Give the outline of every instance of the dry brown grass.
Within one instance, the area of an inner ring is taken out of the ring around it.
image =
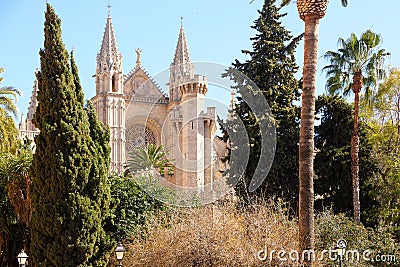
[[[254,205],[244,210],[238,210],[233,203],[227,203],[199,208],[183,209],[170,209],[165,213],[155,217],[145,228],[146,234],[132,239],[126,246],[128,251],[123,263],[124,266],[259,266],[274,266],[280,264],[274,260],[271,264],[268,259],[264,262],[259,260],[257,255],[260,250],[268,248],[269,253],[272,249],[278,251],[282,249],[288,251],[297,249],[297,222],[288,219],[285,209],[278,205]]]

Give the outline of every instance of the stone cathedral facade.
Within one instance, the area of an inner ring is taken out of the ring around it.
[[[169,71],[169,94],[164,93],[142,66],[140,58],[142,50],[136,49],[137,61],[132,70],[127,74],[123,74],[122,63],[122,56],[119,52],[111,17],[108,15],[100,50],[96,60],[96,95],[91,99],[97,111],[99,120],[110,128],[111,162],[111,170],[120,173],[124,172],[129,153],[139,146],[143,147],[150,143],[163,146],[174,166],[172,175],[165,175],[170,182],[179,186],[202,187],[207,184],[212,184],[213,177],[218,171],[218,158],[225,156],[224,145],[215,136],[216,128],[216,109],[212,107],[204,108],[204,99],[208,89],[207,77],[195,73],[194,66],[191,61],[183,26],[181,26],[175,51]],[[22,138],[26,136],[31,139],[39,132],[31,121],[36,105],[37,83],[35,83],[26,118],[22,118],[19,128]]]

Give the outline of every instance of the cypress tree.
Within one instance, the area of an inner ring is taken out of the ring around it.
[[[251,38],[253,50],[241,50],[251,58],[244,62],[237,60],[233,63],[233,71],[228,70],[227,75],[236,82],[235,88],[239,94],[238,101],[234,110],[238,118],[243,122],[249,138],[250,146],[250,156],[244,177],[235,187],[236,194],[246,201],[256,197],[271,198],[281,198],[291,204],[295,210],[298,197],[298,148],[299,118],[299,110],[293,102],[299,99],[299,82],[294,76],[298,69],[295,61],[294,52],[302,36],[294,37],[281,24],[281,19],[287,14],[281,13],[281,7],[276,6],[276,0],[265,0],[262,9],[259,13],[259,17],[252,26],[258,33]],[[247,189],[257,166],[261,150],[261,135],[259,121],[244,99],[249,99],[248,95],[255,95],[254,87],[241,83],[241,79],[235,76],[237,71],[243,73],[258,86],[269,105],[275,121],[277,140],[275,158],[270,171],[263,183],[257,190],[251,193]],[[235,124],[227,127],[235,127]],[[235,147],[234,143],[231,147]]]
[[[39,90],[37,97],[39,102],[34,118],[34,123],[40,129],[40,134],[35,138],[36,148],[32,164],[31,173],[33,181],[32,190],[32,202],[34,210],[32,215],[31,234],[32,238],[31,249],[31,258],[35,266],[105,266],[111,245],[106,240],[103,227],[107,214],[109,199],[109,187],[103,175],[107,175],[107,149],[97,153],[104,144],[96,144],[91,136],[98,136],[93,128],[99,125],[90,126],[88,115],[83,106],[83,99],[76,66],[74,62],[70,65],[68,53],[65,48],[61,38],[61,22],[51,5],[47,4],[45,15],[44,32],[45,36],[44,47],[40,52],[41,68],[37,75]],[[107,137],[107,131],[103,131],[102,137]]]
[[[72,49],[71,54],[71,61],[70,59],[71,67],[71,74],[72,72],[74,82],[75,90],[77,97],[77,101],[82,107],[84,104],[84,96],[82,88],[80,82],[79,74],[78,73],[78,69],[75,62],[74,56],[74,52]]]
[[[110,185],[108,178],[111,148],[109,144],[110,136],[109,129],[102,124],[98,119],[96,111],[92,102],[88,101],[84,109],[85,109],[89,126],[90,135],[89,148],[91,155],[92,164],[90,170],[89,179],[85,189],[86,194],[96,203],[96,208],[102,223],[97,225],[97,233],[98,233],[93,256],[87,261],[94,266],[103,266],[107,265],[112,248],[114,244],[110,239],[110,234],[105,229],[110,227],[107,225],[112,215],[112,208],[110,207],[111,195]],[[78,71],[74,58],[74,54],[72,50],[71,55],[71,70],[74,80],[75,89],[79,105],[83,106],[84,100],[84,96],[80,82]]]
[[[98,236],[96,241],[95,252],[93,256],[89,261],[94,266],[106,266],[113,246],[115,245],[110,239],[110,233],[105,230],[109,228],[108,223],[112,216],[112,208],[110,207],[111,199],[111,194],[110,185],[108,178],[110,159],[110,153],[111,149],[109,143],[110,138],[109,129],[104,126],[98,119],[96,111],[92,103],[89,100],[85,108],[88,118],[91,139],[90,146],[92,165],[90,172],[90,178],[86,187],[86,192],[96,204],[97,212],[100,214],[101,224],[97,225]]]

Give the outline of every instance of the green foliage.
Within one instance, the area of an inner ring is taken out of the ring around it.
[[[354,92],[354,121],[353,134],[351,138],[351,159],[353,198],[354,219],[358,224],[360,221],[359,172],[359,131],[358,127],[359,113],[359,99],[361,90],[364,89],[364,98],[367,102],[370,101],[373,91],[381,80],[386,76],[386,68],[383,61],[391,54],[379,47],[382,41],[381,36],[369,30],[361,34],[359,40],[353,32],[347,40],[339,38],[338,42],[339,48],[337,52],[333,51],[326,52],[324,57],[329,61],[329,65],[325,66],[323,69],[326,73],[327,78],[326,87],[330,94],[334,94],[341,92],[345,95],[351,94],[349,92]]]
[[[19,238],[21,233],[19,225],[16,216],[9,200],[8,195],[7,189],[9,181],[9,177],[8,173],[4,173],[8,168],[8,156],[2,155],[0,158],[0,215],[0,248],[2,252],[0,255],[0,264],[8,264],[9,262],[8,258],[14,256],[18,248],[16,248],[16,242]]]
[[[16,105],[17,97],[21,95],[21,93],[19,90],[9,86],[5,86],[7,87],[0,87],[0,110],[4,111],[4,112],[7,116],[14,115],[12,116],[17,116],[17,110],[18,110]],[[4,68],[0,68],[0,73],[4,72]],[[0,83],[1,83],[3,79],[1,76],[0,79]]]
[[[74,56],[74,52],[72,49],[71,54],[71,61],[70,59],[71,67],[71,72],[73,76],[77,99],[78,103],[79,103],[82,105],[84,105],[84,96],[82,88],[80,82],[78,71],[78,69],[75,62]]]
[[[386,229],[382,228],[375,230],[356,224],[343,214],[334,215],[332,211],[328,210],[317,215],[316,222],[316,251],[329,250],[329,249],[333,250],[337,248],[337,241],[343,239],[347,241],[347,250],[357,250],[360,255],[360,261],[349,261],[352,260],[351,256],[348,257],[348,261],[344,260],[344,266],[358,266],[363,267],[372,266],[370,261],[364,261],[362,255],[365,250],[371,250],[371,254],[370,259],[375,259],[375,255],[395,255],[398,260],[400,256],[400,245],[393,240],[390,234]],[[324,264],[324,266],[338,266],[331,264],[335,264],[326,257]],[[374,262],[374,266],[387,266],[388,262]]]
[[[91,140],[89,148],[91,155],[92,166],[90,167],[89,179],[86,185],[85,192],[96,205],[96,211],[100,217],[100,223],[97,227],[97,236],[95,245],[94,256],[88,261],[95,266],[105,266],[108,262],[109,257],[115,242],[111,240],[109,233],[105,230],[110,217],[112,217],[111,200],[111,192],[110,185],[108,181],[108,176],[110,160],[110,153],[111,149],[109,143],[110,138],[109,129],[106,127],[98,120],[96,111],[92,103],[88,100],[85,110],[87,115],[89,126]],[[80,94],[83,101],[83,92],[77,92],[78,101],[80,97]],[[74,76],[77,76],[77,68],[75,72]]]
[[[143,172],[135,177],[135,180],[139,187],[149,195],[154,198],[161,202],[176,205],[183,205],[185,204],[195,206],[199,203],[198,195],[197,194],[189,196],[188,195],[182,196],[177,195],[176,191],[172,190],[164,185],[162,183],[161,177],[156,177],[159,175],[153,171]],[[181,197],[181,200],[183,203],[178,202],[178,197]]]
[[[110,215],[109,209],[110,193],[107,178],[109,160],[108,133],[97,121],[93,108],[89,104],[86,110],[84,109],[77,70],[73,58],[70,66],[68,53],[65,48],[61,38],[61,21],[55,13],[51,5],[47,4],[44,27],[45,38],[44,49],[40,51],[41,69],[37,74],[39,90],[37,97],[39,103],[34,116],[34,122],[41,132],[35,139],[36,147],[31,170],[33,180],[32,199],[34,210],[32,217],[32,229],[31,258],[36,266],[106,266],[113,245],[107,236],[104,227]]]
[[[236,84],[235,88],[240,96],[234,111],[240,121],[228,121],[225,127],[234,129],[239,123],[243,123],[249,138],[250,148],[250,155],[244,178],[241,179],[235,188],[236,193],[241,199],[246,201],[260,196],[267,198],[281,197],[296,210],[298,195],[298,156],[299,110],[293,102],[299,99],[299,83],[294,76],[298,69],[295,60],[294,51],[302,36],[294,37],[281,24],[281,19],[286,15],[281,13],[281,7],[276,7],[276,0],[266,0],[261,11],[259,11],[259,17],[251,27],[257,31],[256,36],[250,39],[253,43],[253,51],[243,50],[242,52],[251,58],[243,63],[237,60],[233,63],[234,71],[228,70],[227,74]],[[250,193],[247,189],[259,161],[261,150],[261,135],[259,123],[269,123],[270,118],[257,118],[244,99],[249,99],[257,93],[254,87],[244,83],[243,79],[237,76],[236,71],[241,72],[254,82],[258,87],[270,106],[276,129],[277,142],[275,156],[270,172],[262,185],[254,192]],[[241,144],[231,144],[232,149]],[[229,138],[224,130],[225,140]],[[238,164],[233,162],[229,164]]]
[[[0,266],[14,266],[16,254],[23,248],[29,253],[29,227],[32,211],[30,197],[30,187],[31,181],[28,174],[32,159],[32,153],[29,146],[27,148],[23,147],[19,147],[16,154],[4,154],[0,156],[0,214],[3,214],[0,217],[0,248],[2,252],[0,256]]]
[[[18,137],[19,133],[13,118],[6,114],[5,111],[0,108],[0,153],[4,153],[15,152],[16,145],[18,142]]]
[[[348,104],[343,97],[322,95],[316,100],[316,111],[320,118],[320,124],[315,127],[315,147],[317,150],[314,167],[316,176],[315,180],[315,194],[317,195],[315,203],[315,208],[321,211],[327,207],[331,207],[335,213],[345,213],[349,215],[353,211],[352,192],[351,165],[350,150],[350,141],[353,129],[353,109],[352,105]],[[371,190],[369,181],[373,176],[375,169],[375,163],[372,158],[372,147],[367,137],[367,133],[363,124],[361,123],[359,133],[361,138],[360,149],[360,180],[362,209],[365,216],[371,208],[376,204],[367,193]],[[368,218],[364,217],[364,221]]]
[[[5,87],[0,87],[0,153],[5,153],[12,152],[15,148],[15,144],[17,140],[19,134],[14,121],[13,116],[16,117],[17,115],[17,105],[16,107],[17,97],[22,94],[20,91],[12,87],[7,86]],[[0,73],[4,72],[4,68],[0,68]],[[0,83],[4,80],[0,77]]]
[[[369,30],[367,30],[361,34],[359,40],[353,32],[350,38],[347,39],[339,38],[338,43],[339,47],[338,51],[327,51],[323,57],[329,61],[329,65],[325,66],[323,69],[326,73],[327,78],[326,87],[331,94],[335,94],[342,91],[344,95],[348,95],[353,89],[353,78],[357,72],[360,72],[362,76],[362,83],[366,99],[368,99],[372,95],[372,91],[377,85],[380,80],[384,78],[386,74],[384,62],[385,58],[391,54],[384,49],[380,49],[379,45],[383,42],[381,36]]]
[[[150,217],[165,207],[163,203],[152,197],[140,187],[135,179],[129,176],[124,177],[116,175],[109,176],[111,187],[111,193],[114,205],[113,219],[110,222],[110,226],[109,230],[114,240],[122,240],[131,237],[138,227],[143,226]]]
[[[164,167],[172,166],[167,158],[167,153],[162,146],[157,146],[154,144],[150,143],[144,148],[139,146],[129,153],[130,158],[128,160],[128,167],[130,172],[135,172],[152,169],[154,168],[159,170],[162,175],[164,172]]]
[[[367,105],[366,100],[362,99],[363,106],[362,113],[362,119],[368,126],[368,137],[373,147],[374,152],[372,156],[377,163],[378,170],[375,174],[374,179],[370,182],[378,188],[370,191],[370,195],[378,201],[379,207],[371,214],[375,224],[378,222],[391,228],[397,239],[400,240],[400,159],[399,155],[400,145],[400,93],[399,89],[400,83],[400,69],[392,69],[389,76],[381,85],[378,92],[372,100],[372,105]]]
[[[316,248],[321,250],[330,248],[335,249],[337,244],[336,243],[339,239],[344,239],[348,242],[347,245],[348,249],[364,249],[368,248],[369,244],[368,235],[368,231],[362,225],[358,225],[355,223],[348,217],[343,213],[334,215],[331,210],[327,210],[317,215],[316,224]]]

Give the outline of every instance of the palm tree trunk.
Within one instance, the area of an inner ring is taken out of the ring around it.
[[[358,128],[359,106],[359,93],[362,87],[362,75],[361,71],[358,71],[354,74],[353,79],[352,89],[355,95],[354,104],[354,121],[353,134],[351,140],[351,161],[352,165],[351,168],[353,191],[353,214],[355,223],[360,224],[360,213],[359,180],[359,141]]]
[[[314,151],[314,123],[315,109],[316,87],[316,77],[318,54],[318,38],[319,22],[320,18],[316,15],[307,15],[305,19],[304,59],[303,76],[302,102],[301,111],[301,123],[299,145],[299,235],[299,239],[300,251],[313,249],[314,245],[314,198],[313,179],[314,173],[313,169]]]

